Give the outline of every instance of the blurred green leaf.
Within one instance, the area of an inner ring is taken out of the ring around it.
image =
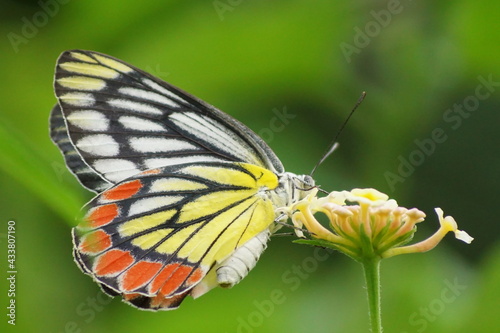
[[[30,144],[16,136],[15,132],[0,124],[0,142],[5,143],[1,146],[0,153],[0,168],[7,174],[16,179],[34,193],[39,199],[47,204],[65,219],[68,223],[72,224],[78,211],[82,204],[80,196],[73,190],[60,181],[57,181],[57,172],[61,172],[60,165],[52,164],[36,150],[32,148],[35,144]]]

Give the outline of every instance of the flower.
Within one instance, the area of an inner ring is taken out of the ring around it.
[[[474,238],[473,238],[464,231],[458,230],[458,227],[456,222],[453,217],[449,216],[443,218],[443,210],[440,208],[435,208],[435,210],[439,218],[440,225],[446,230],[454,232],[457,239],[461,240],[466,243],[469,244],[473,241]]]
[[[385,258],[405,253],[425,252],[435,247],[449,231],[453,231],[456,238],[469,244],[473,239],[464,231],[458,230],[457,224],[451,216],[443,217],[443,211],[439,208],[435,208],[440,224],[439,230],[429,238],[416,244],[405,246],[412,238],[416,230],[416,224],[422,222],[426,216],[423,212],[415,208],[408,209],[403,207],[399,207],[396,201],[385,194],[373,189],[354,189],[350,191],[331,192],[328,196],[320,198],[316,197],[317,191],[314,191],[305,198],[286,210],[296,228],[298,237],[304,237],[301,229],[304,225],[314,240],[301,240],[297,242],[329,247],[338,250],[359,261],[372,257]],[[322,225],[314,216],[318,211],[326,215],[329,221],[329,228]]]

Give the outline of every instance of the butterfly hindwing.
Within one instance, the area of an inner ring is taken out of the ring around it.
[[[169,84],[117,59],[95,52],[74,50],[65,52],[60,57],[57,63],[54,87],[67,129],[68,136],[74,148],[88,167],[92,169],[97,176],[113,184],[146,170],[159,167],[184,163],[215,161],[243,162],[261,166],[277,173],[284,172],[281,163],[268,146],[258,136],[245,126],[217,109]],[[57,117],[59,113],[53,112],[52,118]]]
[[[75,257],[84,272],[91,275],[110,293],[122,294],[124,300],[138,307],[148,309],[174,309],[207,275],[211,269],[222,262],[238,249],[268,228],[275,218],[274,207],[268,193],[278,187],[278,178],[273,172],[251,164],[228,162],[197,162],[148,170],[123,181],[100,194],[86,206],[87,212],[83,220],[74,230]]]

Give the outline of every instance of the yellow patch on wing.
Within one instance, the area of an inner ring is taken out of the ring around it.
[[[94,54],[94,56],[97,60],[103,64],[112,68],[118,71],[126,73],[134,71],[133,70],[133,69],[120,62],[117,61],[97,54]]]
[[[177,223],[183,223],[198,219],[203,216],[207,216],[218,213],[220,211],[231,206],[239,201],[247,199],[255,194],[255,190],[240,190],[238,191],[230,191],[214,192],[207,194],[187,203],[182,207],[180,216]]]
[[[58,65],[63,69],[70,72],[90,76],[94,76],[108,79],[112,79],[118,77],[121,73],[117,71],[106,67],[101,65],[84,63],[80,62],[65,62]]]
[[[151,248],[161,241],[173,231],[173,229],[160,229],[138,237],[132,240],[131,243],[136,246],[140,247],[141,249],[146,250]],[[166,241],[169,242],[169,240]]]
[[[106,82],[100,79],[81,76],[69,76],[71,77],[66,77],[58,79],[57,81],[61,86],[72,89],[81,90],[93,91],[102,89],[106,86]]]
[[[188,257],[191,262],[201,261],[203,265],[211,265],[215,262],[221,262],[236,249],[252,238],[257,234],[266,229],[274,221],[274,213],[272,205],[270,201],[264,201],[259,198],[251,198],[228,210],[218,215],[190,239],[186,243],[177,254],[180,258]]]
[[[138,233],[157,226],[171,219],[173,215],[178,211],[175,210],[168,210],[148,215],[128,221],[119,226],[118,231],[122,237],[131,236]]]
[[[264,186],[271,190],[276,188],[279,184],[278,177],[272,172],[268,170],[258,166],[250,164],[244,163],[237,163],[244,168],[252,174],[253,174],[256,179],[256,184],[253,186],[260,187]]]
[[[178,250],[188,238],[192,234],[199,228],[201,223],[197,223],[184,228],[178,231],[170,237],[166,241],[156,248],[156,252],[167,254],[171,254]]]
[[[87,93],[75,92],[70,92],[63,95],[59,96],[59,99],[64,102],[71,105],[76,106],[90,106],[94,104],[95,103],[95,99],[92,95],[92,94]]]
[[[227,235],[236,234],[241,235],[241,238],[238,240],[237,247],[239,247],[260,233],[267,228],[274,222],[275,216],[274,206],[271,201],[258,198],[250,209],[244,212],[241,217],[238,218],[240,225],[236,224],[230,226],[226,232],[228,234],[224,237],[230,237]],[[245,227],[244,233],[241,227]],[[225,259],[224,255],[221,259]],[[226,243],[223,240],[222,244]]]
[[[82,61],[94,63],[96,63],[98,62],[94,59],[82,53],[76,52],[70,52],[70,55],[74,58]]]
[[[183,173],[190,174],[188,175],[198,176],[203,178],[217,183],[222,184],[246,187],[251,188],[255,187],[255,180],[248,174],[240,170],[231,168],[214,167],[210,166],[191,166],[183,169]]]

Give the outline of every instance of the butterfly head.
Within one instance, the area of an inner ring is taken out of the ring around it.
[[[311,175],[298,175],[296,177],[299,182],[301,182],[301,184],[298,184],[295,186],[300,187],[302,184],[302,190],[306,192],[310,191],[314,186],[315,188],[315,182]]]
[[[315,186],[314,180],[311,176],[307,175],[298,175],[286,172],[279,176],[279,186],[275,190],[275,196],[272,200],[277,208],[287,207],[300,200],[306,197],[306,196]]]

